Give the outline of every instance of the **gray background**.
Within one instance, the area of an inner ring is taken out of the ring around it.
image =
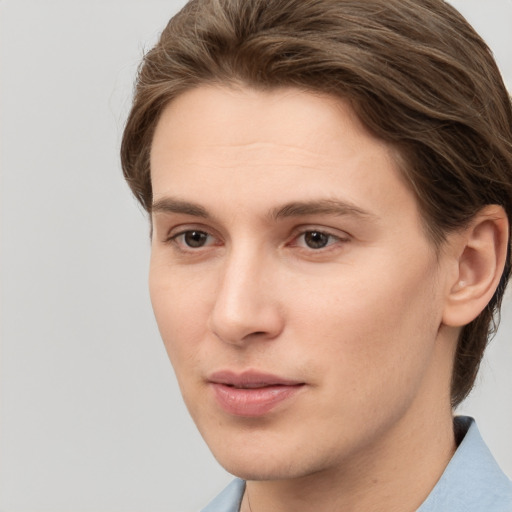
[[[83,2],[67,0],[0,0],[1,228],[0,510],[7,512],[193,511],[208,501],[230,478],[212,458],[187,415],[153,320],[146,284],[149,249],[147,222],[122,181],[118,159],[118,146],[131,95],[133,77],[143,50],[152,44],[170,16],[184,3],[180,1],[90,0]],[[506,299],[501,332],[490,347],[476,391],[460,410],[476,416],[486,439],[506,472],[512,476],[512,340],[512,299]],[[507,82],[512,85],[512,0],[459,0],[454,2],[492,45]]]

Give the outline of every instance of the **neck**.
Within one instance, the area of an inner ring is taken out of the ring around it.
[[[406,512],[417,509],[426,498],[441,476],[456,448],[453,430],[453,420],[451,410],[448,406],[442,415],[438,414],[414,417],[414,411],[410,411],[412,418],[405,418],[367,449],[364,453],[317,473],[290,480],[270,481],[248,481],[242,505],[241,512],[300,512],[314,510],[318,512],[371,512],[385,510],[389,512]]]

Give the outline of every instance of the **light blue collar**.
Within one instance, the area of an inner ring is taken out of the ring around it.
[[[237,478],[230,483],[219,495],[204,508],[200,512],[239,512],[240,507],[245,488],[245,481]]]
[[[475,422],[472,418],[460,416],[455,418],[456,426],[467,432],[439,481],[417,512],[512,512],[512,484],[499,467],[483,440],[480,434]]]

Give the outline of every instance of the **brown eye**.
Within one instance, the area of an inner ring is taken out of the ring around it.
[[[304,233],[304,241],[307,246],[312,249],[320,249],[326,247],[329,243],[331,236],[325,233],[318,231],[308,231]]]
[[[182,234],[184,243],[189,247],[194,248],[199,248],[204,246],[207,242],[208,238],[208,234],[204,232],[195,230],[191,230],[186,232]]]

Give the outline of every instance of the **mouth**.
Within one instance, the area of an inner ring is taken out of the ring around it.
[[[263,416],[292,398],[305,386],[304,382],[287,379],[277,376],[253,371],[249,371],[239,374],[229,371],[223,371],[212,374],[208,380],[217,403],[225,412],[235,416],[254,417]]]

